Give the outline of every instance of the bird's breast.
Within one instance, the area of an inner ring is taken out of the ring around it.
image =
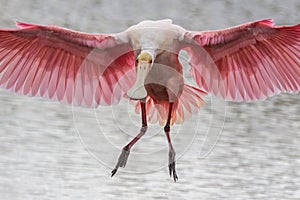
[[[183,80],[182,69],[180,64],[174,54],[166,53],[165,51],[164,55],[158,55],[157,59],[145,80],[145,89],[147,90],[147,94],[156,100],[166,100],[172,102],[176,100],[181,95],[183,88],[184,81]]]
[[[168,89],[164,86],[159,84],[152,83],[150,84],[145,84],[145,87],[148,95],[153,99],[157,101],[169,101],[169,96],[167,90]]]

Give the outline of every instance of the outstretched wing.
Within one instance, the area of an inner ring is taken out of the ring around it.
[[[266,97],[283,92],[298,92],[300,87],[300,25],[290,26],[274,26],[272,20],[268,19],[244,24],[234,27],[222,30],[202,32],[187,32],[186,36],[191,42],[187,45],[186,49],[190,57],[191,72],[199,87],[204,90],[227,100],[236,101],[248,101],[265,99]]]
[[[89,107],[96,107],[99,105],[107,105],[117,103],[125,92],[132,86],[135,79],[134,66],[134,56],[132,48],[127,43],[120,39],[121,34],[90,34],[78,32],[55,26],[44,26],[21,23],[16,23],[21,29],[4,29],[0,30],[0,83],[1,87],[23,94],[33,96],[40,96],[71,104]]]

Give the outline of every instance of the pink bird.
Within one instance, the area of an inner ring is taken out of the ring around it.
[[[116,173],[119,167],[125,167],[131,148],[147,132],[147,122],[158,122],[164,125],[164,129],[169,145],[169,172],[174,181],[178,179],[175,167],[175,152],[170,139],[170,126],[174,123],[181,123],[199,110],[204,103],[201,97],[209,93],[229,101],[246,101],[261,100],[281,92],[298,92],[300,85],[300,25],[290,26],[274,26],[272,20],[268,19],[248,23],[222,30],[198,32],[186,30],[179,26],[172,24],[172,20],[144,21],[129,28],[124,32],[113,34],[89,34],[75,31],[55,26],[45,26],[28,24],[17,22],[18,29],[0,29],[0,85],[4,88],[20,94],[32,96],[39,96],[70,104],[88,107],[116,104],[125,95],[132,100],[136,100],[136,111],[141,110],[142,126],[138,135],[124,147],[116,165],[112,172],[112,176]],[[185,50],[189,56],[190,72],[199,87],[195,88],[184,83],[182,67],[177,56],[181,50]]]

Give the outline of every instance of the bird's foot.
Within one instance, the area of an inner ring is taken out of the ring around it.
[[[123,149],[118,159],[118,161],[115,167],[112,171],[111,173],[111,177],[113,177],[116,173],[119,167],[125,167],[126,163],[127,163],[128,157],[130,153],[130,150],[128,149],[123,148]]]
[[[172,175],[175,182],[179,179],[178,178],[175,167],[175,152],[173,148],[174,147],[170,147],[169,154],[169,173],[170,177],[172,177]]]
[[[175,167],[175,162],[173,162],[169,164],[169,171],[170,177],[174,176],[173,177],[175,183],[178,179],[178,178]]]

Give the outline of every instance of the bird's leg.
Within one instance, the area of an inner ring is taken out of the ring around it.
[[[146,133],[147,129],[146,109],[145,103],[143,102],[141,102],[141,108],[142,122],[142,126],[138,135],[131,140],[125,147],[123,147],[122,151],[118,159],[118,161],[115,167],[112,171],[111,177],[115,175],[119,167],[125,167],[130,151],[131,147]]]
[[[175,167],[175,152],[173,147],[172,144],[170,136],[170,122],[172,115],[173,103],[170,103],[169,106],[169,110],[167,122],[164,128],[165,133],[168,141],[169,147],[169,173],[171,178],[173,176],[174,181],[176,182],[178,179]]]

